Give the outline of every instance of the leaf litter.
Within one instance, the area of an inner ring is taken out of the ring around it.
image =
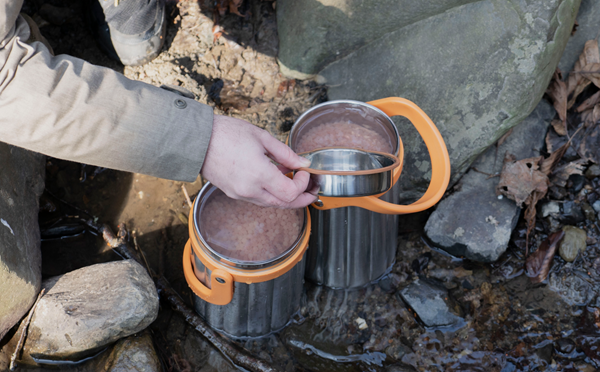
[[[566,81],[557,67],[546,93],[552,102],[558,117],[551,122],[551,128],[546,138],[547,149],[549,153],[548,157],[541,156],[518,160],[511,154],[506,154],[504,164],[496,190],[498,195],[502,194],[514,201],[520,207],[526,206],[524,216],[527,226],[525,250],[527,270],[535,280],[543,281],[547,275],[557,243],[563,236],[552,235],[533,255],[529,256],[529,236],[535,226],[537,202],[545,197],[550,186],[565,187],[571,175],[582,175],[586,165],[590,162],[598,164],[600,160],[600,127],[596,126],[600,118],[600,91],[590,95],[572,111],[579,114],[579,124],[576,130],[569,127],[569,111],[574,105],[581,94],[590,86],[600,87],[600,51],[596,39],[586,42],[583,51]],[[557,135],[568,139],[559,147],[553,150],[554,141],[549,137]],[[571,146],[579,158],[575,160],[565,161],[564,157]],[[573,140],[583,128],[585,135]]]

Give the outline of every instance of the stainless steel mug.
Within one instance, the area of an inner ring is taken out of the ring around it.
[[[393,172],[393,185],[388,192],[368,196],[348,194],[341,196],[320,195],[319,201],[310,206],[312,230],[307,257],[305,277],[315,283],[334,288],[353,288],[363,286],[380,278],[394,264],[397,247],[398,219],[396,215],[421,211],[430,207],[439,201],[448,186],[450,174],[450,161],[445,144],[438,130],[426,114],[412,102],[398,97],[392,97],[367,103],[347,100],[326,102],[312,108],[301,115],[292,127],[288,139],[288,145],[297,152],[303,136],[312,136],[310,130],[334,123],[346,122],[358,125],[380,135],[389,146],[389,153],[398,158],[400,164]],[[395,125],[390,116],[400,115],[409,119],[422,136],[430,154],[432,173],[430,185],[423,197],[411,205],[397,205],[400,199],[398,181],[404,160],[403,146]],[[338,147],[346,145],[337,143],[330,145]],[[318,150],[302,148],[302,152]],[[327,185],[328,189],[336,189],[335,185]],[[355,147],[350,141],[347,147]]]

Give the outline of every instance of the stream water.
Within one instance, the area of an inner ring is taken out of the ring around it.
[[[244,348],[287,371],[594,371],[600,368],[600,251],[597,245],[597,229],[595,221],[587,220],[577,224],[588,232],[588,248],[571,263],[566,263],[557,253],[548,279],[541,283],[534,283],[523,273],[525,225],[521,221],[514,232],[507,252],[495,263],[485,264],[455,258],[431,248],[422,237],[422,229],[426,214],[420,214],[403,224],[405,228],[399,236],[396,262],[388,274],[375,283],[356,290],[333,290],[306,282],[301,308],[289,326],[282,331],[259,339],[238,341]],[[47,193],[43,199],[40,220],[43,238],[44,274],[48,276],[93,263],[118,259],[101,241],[76,222],[73,216],[84,211],[115,226],[117,222],[126,222],[153,270],[162,273],[180,293],[185,301],[191,304],[191,294],[182,276],[181,261],[183,247],[188,235],[185,217],[189,211],[181,187],[182,183],[106,170],[89,177],[94,168],[81,169],[79,164],[50,160],[48,164]],[[184,370],[189,365],[192,371],[235,371],[234,367],[167,306],[162,305],[158,320],[150,327],[157,350],[167,371]],[[438,289],[447,293],[443,302],[432,302],[429,309],[443,325],[428,326],[414,300],[408,299],[406,290],[417,283],[429,283],[418,295],[424,303]],[[545,221],[541,220],[531,243],[534,248],[547,236]],[[201,181],[185,185],[192,198],[201,186]]]

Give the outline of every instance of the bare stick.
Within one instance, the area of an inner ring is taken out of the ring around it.
[[[185,189],[185,185],[183,185],[181,186],[187,201],[189,207],[192,208],[192,203],[186,188]]]
[[[185,305],[179,296],[170,286],[165,278],[159,278],[156,282],[157,287],[161,296],[167,300],[172,306],[174,310],[182,315],[187,322],[189,324],[202,335],[226,357],[235,365],[251,371],[261,372],[274,371],[279,371],[262,360],[251,356],[245,351],[230,343],[223,337],[210,328],[206,324],[198,315]]]
[[[36,308],[39,301],[45,292],[45,287],[40,292],[29,313],[25,323],[18,342],[15,350],[11,357],[10,367],[10,371],[14,371],[16,367],[16,361],[17,357],[20,352],[24,342],[25,336],[27,332],[32,316]]]

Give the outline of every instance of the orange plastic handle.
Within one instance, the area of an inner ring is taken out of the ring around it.
[[[449,183],[450,177],[450,160],[445,143],[438,129],[428,116],[413,102],[399,97],[391,97],[383,99],[367,102],[383,111],[387,116],[404,116],[413,124],[425,142],[430,155],[432,174],[430,184],[424,195],[414,203],[409,205],[398,205],[381,200],[378,195],[363,197],[320,197],[323,206],[312,204],[314,208],[321,210],[353,206],[360,207],[380,214],[405,214],[418,212],[429,208],[437,203],[443,195]]]
[[[184,248],[183,261],[184,276],[191,290],[199,297],[212,304],[219,305],[226,305],[230,303],[233,297],[233,293],[234,281],[232,276],[227,271],[220,269],[216,269],[211,272],[211,288],[206,287],[196,276],[192,264],[193,256],[189,239]]]

